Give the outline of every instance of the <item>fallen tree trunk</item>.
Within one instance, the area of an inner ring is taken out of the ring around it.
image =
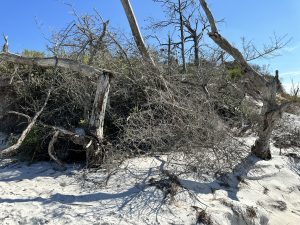
[[[17,64],[32,66],[36,66],[44,68],[50,68],[54,67],[66,69],[77,72],[82,74],[89,75],[102,74],[102,72],[107,72],[113,74],[113,72],[105,69],[95,69],[94,67],[87,65],[79,63],[79,62],[68,59],[59,58],[55,57],[42,58],[34,57],[26,57],[10,53],[6,53],[2,52],[0,54],[0,60]]]
[[[30,121],[30,122],[26,128],[22,133],[16,144],[13,145],[5,149],[0,152],[0,157],[9,157],[14,155],[18,153],[17,152],[19,148],[27,136],[34,126],[38,118],[41,114],[46,106],[50,97],[51,91],[51,89],[50,89],[47,94],[46,99],[42,107],[41,108]]]

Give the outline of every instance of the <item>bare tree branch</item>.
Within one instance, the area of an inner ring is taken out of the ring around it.
[[[51,88],[48,92],[44,103],[40,110],[39,110],[31,120],[27,127],[26,128],[22,133],[16,144],[13,145],[5,149],[0,152],[0,157],[7,157],[15,155],[17,152],[17,151],[27,136],[34,126],[38,118],[41,114],[46,106],[50,97],[51,92]]]
[[[49,141],[48,149],[48,153],[51,159],[55,161],[56,163],[62,167],[64,167],[64,166],[63,162],[58,159],[55,155],[55,153],[54,144],[56,143],[60,133],[60,131],[55,131],[50,142]]]

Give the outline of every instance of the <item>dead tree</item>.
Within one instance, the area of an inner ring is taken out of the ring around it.
[[[95,96],[91,115],[89,123],[90,129],[90,130],[94,136],[95,135],[99,141],[102,141],[104,136],[103,132],[104,122],[105,113],[109,90],[110,86],[110,82],[112,77],[112,73],[103,72],[103,75],[99,76],[97,84],[97,88]]]
[[[208,21],[207,21],[202,17],[199,19],[195,19],[194,23],[194,27],[192,24],[190,20],[192,19],[193,13],[191,13],[188,17],[184,19],[184,25],[187,30],[187,31],[189,34],[190,35],[185,38],[186,40],[191,39],[193,43],[192,49],[193,48],[194,50],[194,63],[197,68],[199,67],[200,59],[200,41],[202,38],[204,34],[204,32],[208,27]],[[200,32],[198,31],[199,23],[200,21],[202,25],[201,31]]]
[[[142,36],[136,19],[131,5],[129,0],[121,0],[122,5],[126,14],[133,36],[140,53],[144,59],[144,60],[148,62],[154,67],[156,67],[156,65],[149,52],[145,44]]]
[[[276,122],[280,119],[281,114],[286,107],[292,103],[289,102],[279,105],[276,102],[276,95],[278,90],[279,82],[278,75],[277,71],[275,78],[270,82],[266,82],[262,75],[253,68],[247,61],[239,50],[231,45],[225,38],[220,35],[216,26],[214,17],[209,9],[205,0],[199,0],[202,7],[205,13],[210,24],[211,31],[208,34],[209,36],[219,47],[232,56],[241,67],[247,76],[250,78],[254,85],[258,86],[262,89],[263,95],[263,108],[262,110],[263,124],[258,133],[258,138],[252,148],[252,153],[258,157],[266,160],[271,158],[270,145],[270,138]]]
[[[103,139],[103,130],[105,113],[111,79],[113,75],[112,71],[101,69],[96,69],[88,65],[82,64],[75,61],[55,57],[43,58],[31,58],[9,53],[0,53],[0,61],[11,62],[9,63],[46,68],[57,68],[66,69],[83,74],[83,75],[91,77],[98,76],[97,88],[92,109],[92,115],[90,119],[88,134],[82,136],[75,133],[59,127],[49,126],[40,122],[42,126],[50,127],[56,131],[53,136],[52,141],[50,142],[48,150],[50,157],[60,164],[60,161],[56,159],[53,153],[54,145],[59,136],[63,136],[67,137],[75,143],[83,146],[87,151],[89,155],[96,155],[100,151],[101,153],[101,146]],[[37,121],[38,118],[45,108],[51,92],[49,92],[43,106],[32,119],[29,116],[25,115],[27,119],[29,118],[29,124],[20,137],[16,144],[2,151],[0,156],[3,157],[14,155],[30,131]]]
[[[185,49],[185,38],[184,29],[183,12],[183,6],[181,0],[178,0],[178,8],[174,10],[176,10],[178,12],[179,16],[179,27],[180,31],[181,49],[181,55],[183,67],[183,73],[186,73],[187,69],[186,68]]]
[[[153,23],[150,27],[153,29],[160,29],[168,27],[174,28],[174,27],[178,30],[179,34],[179,39],[177,43],[173,43],[174,45],[179,46],[182,64],[182,73],[186,73],[187,70],[186,65],[186,35],[184,23],[185,23],[185,13],[192,4],[192,1],[182,0],[154,0],[154,1],[162,4],[165,9],[166,14],[167,13],[168,17],[165,21],[161,21]]]
[[[75,10],[72,11],[75,16],[74,22],[72,23],[64,29],[54,34],[52,43],[54,47],[48,49],[56,55],[59,55],[63,54],[63,58],[66,52],[69,53],[67,56],[72,59],[79,60],[82,55],[86,60],[85,60],[88,65],[93,65],[96,58],[97,54],[107,52],[107,48],[110,41],[108,37],[108,27],[109,21],[104,21],[100,15],[92,16],[87,15],[81,16],[77,14]]]

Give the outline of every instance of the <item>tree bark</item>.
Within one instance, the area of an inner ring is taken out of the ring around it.
[[[51,141],[49,142],[48,149],[48,153],[51,159],[55,161],[56,163],[62,167],[64,167],[64,166],[63,162],[58,159],[55,155],[55,151],[54,144],[56,143],[60,133],[58,130],[56,130],[53,135]]]
[[[199,56],[200,53],[199,48],[199,42],[198,37],[196,34],[194,37],[193,35],[194,49],[194,56],[195,54],[194,59],[194,63],[197,68],[199,68],[200,57]]]
[[[136,19],[131,5],[129,0],[121,0],[121,2],[127,17],[132,33],[137,46],[143,58],[148,62],[154,67],[156,67],[156,65],[149,52],[145,44],[138,26],[137,20]]]

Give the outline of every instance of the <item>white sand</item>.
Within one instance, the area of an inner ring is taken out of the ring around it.
[[[233,174],[224,175],[223,182],[211,181],[206,182],[195,180],[189,177],[181,177],[180,181],[184,188],[180,189],[173,202],[164,203],[162,191],[148,185],[149,178],[158,176],[163,157],[155,158],[138,158],[129,160],[122,165],[122,169],[112,174],[106,186],[102,186],[102,180],[106,177],[104,173],[100,171],[87,174],[73,166],[69,166],[67,171],[61,172],[54,170],[54,165],[49,163],[39,163],[28,166],[21,164],[14,164],[0,169],[0,224],[6,225],[23,224],[35,225],[48,224],[55,225],[66,224],[71,225],[100,224],[104,225],[113,224],[127,225],[132,224],[140,225],[147,224],[201,224],[196,222],[197,210],[205,209],[211,217],[213,224],[226,225],[232,224],[237,225],[263,224],[280,225],[300,225],[300,162],[295,162],[287,157],[278,155],[278,149],[272,147],[273,159],[269,161],[259,161],[254,158],[250,158]],[[251,137],[244,139],[249,146],[254,142],[255,138]]]

